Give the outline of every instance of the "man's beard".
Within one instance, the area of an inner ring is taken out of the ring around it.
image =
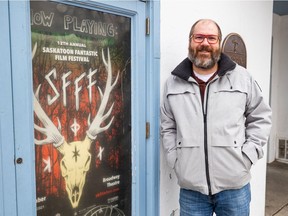
[[[196,53],[189,45],[189,50],[188,57],[193,64],[194,65],[199,68],[206,69],[211,69],[220,59],[221,52],[220,49],[218,49],[214,51],[208,46],[202,45],[196,48]],[[205,55],[205,59],[200,56],[203,55],[198,53],[201,51],[206,51],[210,53],[210,57],[208,60],[206,53]]]

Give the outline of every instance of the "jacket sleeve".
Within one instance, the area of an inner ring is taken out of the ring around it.
[[[167,82],[164,88],[163,100],[160,111],[161,127],[161,140],[163,147],[165,156],[169,167],[174,168],[177,156],[176,151],[176,139],[177,135],[176,130],[176,124],[173,113],[170,106],[168,98],[167,89]]]
[[[245,118],[246,116],[246,141],[242,149],[243,153],[248,157],[254,165],[258,160],[262,158],[264,154],[262,147],[267,143],[270,133],[271,127],[271,121],[272,113],[271,109],[269,105],[265,103],[262,93],[259,86],[255,80],[251,76],[250,81],[250,94],[248,94],[248,99],[246,105]]]

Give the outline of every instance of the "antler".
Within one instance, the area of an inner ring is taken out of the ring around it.
[[[105,58],[103,49],[102,51],[102,59],[105,66],[105,68],[107,72],[107,78],[104,96],[102,90],[98,87],[101,97],[101,104],[95,117],[91,124],[90,123],[89,128],[86,133],[88,137],[92,140],[96,139],[97,135],[98,134],[108,129],[111,125],[114,118],[114,116],[112,117],[110,121],[106,126],[102,127],[101,126],[101,125],[110,115],[112,111],[114,104],[115,103],[112,104],[110,108],[107,112],[108,113],[104,114],[108,101],[111,92],[115,86],[118,80],[119,76],[119,71],[116,78],[113,84],[112,83],[112,68],[111,64],[109,48],[108,49],[108,58],[106,62]],[[90,114],[88,118],[88,122],[90,122]]]
[[[35,144],[40,145],[51,143],[57,148],[63,144],[65,140],[64,138],[59,131],[61,130],[61,125],[59,119],[57,119],[58,121],[59,128],[57,129],[56,127],[50,119],[42,108],[38,100],[39,96],[39,92],[41,85],[39,85],[36,91],[36,96],[34,93],[34,109],[35,113],[43,125],[44,126],[43,128],[35,124],[34,123],[34,128],[38,131],[45,135],[46,135],[46,139],[42,140],[37,140],[35,137],[34,140]],[[33,48],[32,55],[32,59],[34,58],[36,51],[37,47],[37,43],[36,43]]]
[[[46,135],[46,139],[42,140],[38,140],[34,137],[35,143],[35,144],[40,145],[51,143],[57,148],[63,144],[65,140],[64,138],[59,131],[61,130],[60,122],[58,118],[57,117],[59,127],[57,130],[57,128],[49,118],[45,112],[42,108],[38,100],[39,91],[41,86],[42,85],[39,85],[36,91],[36,96],[34,93],[34,110],[37,116],[43,125],[45,127],[41,127],[35,124],[34,123],[34,128],[38,131],[45,135]]]

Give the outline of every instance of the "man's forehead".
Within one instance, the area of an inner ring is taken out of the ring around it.
[[[200,21],[196,24],[194,32],[195,30],[195,32],[198,31],[196,32],[204,31],[205,33],[209,33],[218,34],[218,29],[216,25],[213,21],[207,20],[204,20]]]

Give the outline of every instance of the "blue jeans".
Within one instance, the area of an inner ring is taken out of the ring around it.
[[[205,195],[198,192],[184,189],[180,189],[180,216],[212,216],[214,212],[218,216],[249,216],[250,209],[251,193],[250,188],[250,184],[248,184],[240,189],[230,190],[226,190],[218,193],[214,195]]]

